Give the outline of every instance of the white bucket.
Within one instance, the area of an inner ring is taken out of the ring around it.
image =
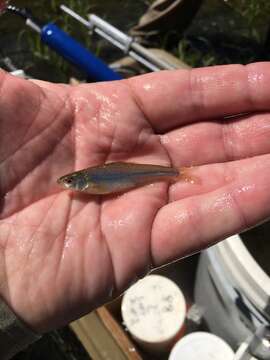
[[[227,271],[227,275],[231,280],[232,284],[237,285],[243,295],[260,311],[270,320],[270,278],[258,264],[254,258],[247,249],[239,235],[235,235],[222,242],[216,246],[217,255],[222,262],[225,271]],[[269,263],[270,261],[270,252],[269,254]]]
[[[204,316],[211,331],[222,337],[235,348],[262,325],[270,323],[270,278],[262,268],[261,268],[245,246],[239,235],[235,235],[203,252],[198,268],[195,289],[195,297],[196,303],[202,307],[204,312]]]
[[[177,342],[170,353],[169,360],[181,360],[179,359],[188,360],[233,360],[235,355],[233,351],[229,345],[225,341],[213,334],[206,332],[195,332],[185,336]]]
[[[174,343],[183,333],[184,324],[186,315],[186,303],[183,295],[179,287],[172,281],[164,276],[156,275],[148,275],[129,288],[123,297],[121,311],[124,324],[131,335],[142,348],[151,352],[162,352],[169,351]]]

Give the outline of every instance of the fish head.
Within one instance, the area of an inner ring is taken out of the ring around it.
[[[60,177],[57,181],[57,183],[64,188],[67,189],[79,191],[84,191],[89,187],[89,183],[87,177],[82,174],[78,172],[76,172]]]

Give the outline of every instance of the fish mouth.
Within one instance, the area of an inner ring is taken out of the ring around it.
[[[57,184],[59,185],[63,188],[68,189],[70,188],[69,184],[68,184],[64,181],[66,180],[61,177],[57,179]]]
[[[63,177],[62,179],[61,177],[57,179],[57,184],[61,185],[62,187],[64,184]]]

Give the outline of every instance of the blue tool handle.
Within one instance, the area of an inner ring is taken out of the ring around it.
[[[72,63],[88,76],[90,78],[95,81],[104,81],[119,80],[123,78],[120,75],[111,69],[104,63],[89,51],[54,24],[50,23],[41,28],[41,38],[43,42],[62,56],[67,60]]]

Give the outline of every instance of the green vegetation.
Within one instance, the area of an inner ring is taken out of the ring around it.
[[[248,63],[254,61],[269,60],[269,50],[267,45],[269,34],[270,2],[266,0],[205,0],[199,12],[190,27],[185,33],[183,38],[179,39],[178,45],[173,50],[182,60],[193,66],[206,66],[219,64],[238,63]]]
[[[237,12],[246,19],[249,30],[249,36],[253,36],[258,42],[262,43],[266,42],[267,30],[269,22],[270,8],[270,4],[269,0],[227,0],[228,5],[230,6]]]

